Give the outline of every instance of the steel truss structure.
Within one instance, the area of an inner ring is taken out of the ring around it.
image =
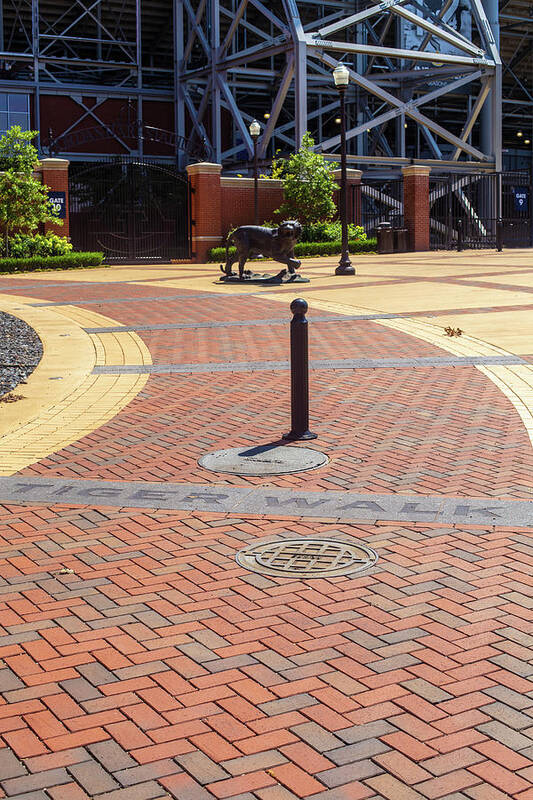
[[[501,54],[505,87],[503,99],[503,119],[504,127],[508,132],[507,141],[503,143],[511,147],[519,143],[516,137],[521,131],[533,143],[533,4],[528,0],[495,0],[494,15],[498,15]]]
[[[28,92],[33,99],[32,123],[49,145],[69,140],[70,135],[89,128],[101,130],[94,139],[103,140],[102,130],[107,131],[110,153],[143,155],[143,125],[147,123],[144,103],[167,103],[171,109],[175,101],[174,80],[175,23],[173,2],[143,2],[139,0],[75,0],[68,2],[49,0],[0,0],[0,92]],[[80,153],[75,149],[71,151],[60,147],[64,155],[76,157]],[[86,155],[91,155],[91,142],[86,134]],[[103,149],[95,148],[100,156]]]
[[[533,102],[533,8],[528,0],[295,0],[0,0],[0,93],[21,93],[31,96],[32,122],[55,152],[71,158],[99,158],[103,153],[140,156],[157,140],[170,160],[185,149],[194,160],[191,141],[211,158],[235,167],[249,160],[253,149],[247,126],[254,116],[265,126],[259,145],[261,160],[268,162],[276,150],[291,151],[308,129],[324,152],[334,155],[338,145],[338,99],[331,78],[332,67],[341,59],[352,71],[347,98],[349,158],[366,166],[448,162],[449,169],[498,169],[501,158],[501,116],[503,108],[504,148],[523,146],[530,137]]]
[[[456,22],[457,4],[454,0],[377,0],[355,3],[351,0],[282,0],[264,5],[262,0],[178,0],[178,11],[186,32],[179,58],[179,100],[198,136],[210,142],[214,160],[225,162],[251,157],[254,147],[247,127],[253,117],[268,119],[259,144],[259,157],[266,158],[276,150],[295,149],[308,129],[323,152],[334,153],[341,141],[334,122],[339,100],[330,73],[341,60],[350,70],[350,86],[346,97],[349,121],[347,135],[353,162],[394,165],[412,162],[407,143],[422,136],[414,162],[447,168],[501,170],[501,104],[502,68],[496,40],[481,0],[466,0],[471,17],[471,36],[465,36]],[[418,49],[402,47],[408,30],[421,32]],[[490,134],[481,138],[475,124],[483,110],[489,108],[483,121]],[[183,113],[180,123],[185,132],[186,119]]]

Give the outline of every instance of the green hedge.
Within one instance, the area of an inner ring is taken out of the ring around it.
[[[305,257],[335,255],[341,253],[341,241],[334,242],[300,242],[295,245],[295,257]],[[376,252],[377,244],[376,238],[361,241],[357,240],[349,242],[349,250],[352,254],[368,252]],[[225,247],[217,247],[211,249],[208,253],[208,261],[213,262],[224,262],[226,257],[226,252]],[[229,253],[234,255],[236,251],[235,247],[229,247]]]
[[[95,267],[100,265],[103,260],[103,253],[99,252],[73,252],[66,255],[49,257],[11,258],[0,258],[0,273],[8,273],[34,271],[90,267]]]

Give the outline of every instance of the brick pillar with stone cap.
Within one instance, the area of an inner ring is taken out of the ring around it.
[[[36,169],[36,173],[41,175],[42,183],[46,185],[51,192],[56,194],[55,198],[52,196],[57,202],[58,207],[64,207],[64,216],[62,225],[50,222],[44,223],[44,229],[45,233],[52,232],[62,236],[69,237],[69,161],[64,159],[56,158],[44,158]]]
[[[222,219],[222,200],[221,177],[222,165],[214,163],[198,163],[187,166],[192,195],[191,199],[192,261],[198,263],[206,262],[208,252],[212,247],[220,246],[223,242]]]
[[[426,251],[430,249],[430,213],[429,190],[429,180],[430,168],[425,166],[413,165],[402,169],[404,188],[404,224],[408,231],[409,251]]]

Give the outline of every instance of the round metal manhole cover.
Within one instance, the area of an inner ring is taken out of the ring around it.
[[[366,545],[331,539],[311,538],[297,538],[265,543],[255,543],[236,553],[236,561],[248,570],[275,577],[288,578],[323,578],[347,575],[362,571],[374,565],[378,559],[378,554]]]
[[[328,456],[314,449],[296,446],[259,445],[251,448],[240,447],[216,451],[203,456],[198,460],[199,465],[215,472],[230,473],[240,475],[258,476],[277,475],[312,470],[324,465],[328,462]]]

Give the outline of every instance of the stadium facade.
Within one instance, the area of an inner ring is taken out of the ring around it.
[[[350,69],[351,81],[347,95],[348,151],[354,166],[374,172],[393,172],[407,163],[432,165],[432,169],[498,171],[504,168],[527,168],[531,165],[533,90],[533,8],[529,0],[283,0],[109,0],[0,0],[0,131],[15,123],[40,130],[40,151],[86,162],[114,155],[155,158],[184,164],[204,158],[241,172],[250,162],[253,148],[247,126],[254,117],[264,125],[259,145],[260,160],[266,167],[276,151],[291,152],[308,129],[321,150],[334,156],[339,146],[338,98],[330,72],[340,60]]]

